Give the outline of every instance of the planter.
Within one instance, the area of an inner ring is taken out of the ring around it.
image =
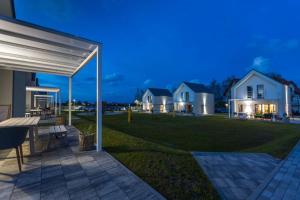
[[[94,140],[95,142],[94,138],[95,140],[95,134],[83,135],[85,134],[80,134],[79,137],[79,147],[80,151],[87,151],[95,149]]]

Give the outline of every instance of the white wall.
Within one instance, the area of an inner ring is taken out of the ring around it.
[[[264,85],[264,99],[258,101],[269,101],[276,102],[278,114],[281,116],[285,113],[286,113],[286,109],[288,109],[290,114],[291,112],[291,105],[287,108],[286,107],[286,103],[290,105],[291,96],[289,89],[288,89],[287,93],[288,97],[286,99],[285,87],[284,85],[256,72],[252,73],[250,71],[249,75],[244,78],[245,79],[240,82],[241,84],[238,83],[238,85],[234,86],[231,91],[232,93],[232,99],[240,99],[247,100],[247,86],[251,86],[253,89],[253,99],[249,99],[249,101],[245,102],[245,103],[249,104],[252,109],[252,112],[254,112],[254,105],[256,100],[257,102],[257,85]],[[237,103],[233,104],[234,112],[238,112],[238,108]]]
[[[180,102],[184,101],[181,97],[181,93],[183,92],[185,96],[186,91],[187,92],[189,92],[189,101],[192,102],[195,100],[195,94],[193,90],[192,90],[184,84],[182,83],[179,87],[175,92],[173,96],[174,102]]]
[[[194,114],[199,115],[214,114],[215,112],[215,107],[214,96],[213,94],[205,93],[200,93],[196,94],[196,100],[193,105],[194,105],[193,110]]]
[[[265,92],[264,97],[266,99],[271,99],[276,100],[281,98],[283,94],[283,88],[282,84],[276,82],[262,77],[257,75],[252,75],[254,76],[251,76],[238,87],[234,90],[234,95],[233,95],[235,99],[247,99],[247,86],[252,86],[253,90],[253,99],[257,99],[257,85],[261,85],[260,84],[264,85]]]
[[[160,109],[161,105],[165,106],[165,111],[162,112],[169,112],[173,110],[173,99],[172,97],[164,96],[154,96],[148,89],[143,96],[143,101],[142,99],[143,105],[143,110],[146,111],[152,108],[153,108],[153,112],[157,113],[160,112],[161,112]],[[151,96],[152,98],[152,103],[148,103],[148,96]]]
[[[185,97],[185,93],[188,92],[189,94],[189,101],[186,103],[190,103],[192,105],[193,113],[196,115],[210,114],[214,114],[214,109],[215,111],[214,104],[214,96],[213,94],[205,93],[196,93],[183,83],[182,83],[175,92],[173,97],[174,101],[174,107],[175,111],[179,111],[180,112],[184,110],[185,110],[185,106],[186,100],[181,98],[181,94],[183,91],[184,95],[184,99]]]

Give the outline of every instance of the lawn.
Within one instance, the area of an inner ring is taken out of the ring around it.
[[[269,153],[277,157],[282,158],[287,155],[290,150],[300,137],[300,125],[294,125],[264,122],[258,121],[244,121],[227,119],[223,116],[214,116],[198,118],[192,117],[178,117],[174,118],[169,115],[160,115],[134,114],[132,123],[128,125],[127,118],[127,114],[122,115],[104,116],[103,143],[106,150],[144,180],[169,199],[218,199],[218,196],[205,176],[191,155],[189,151],[209,151],[264,152]],[[83,130],[95,122],[94,117],[82,117],[81,122],[74,125]]]

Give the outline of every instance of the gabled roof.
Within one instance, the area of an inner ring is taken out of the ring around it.
[[[295,89],[295,93],[300,94],[300,90],[295,82],[286,80],[286,79],[278,77],[271,77],[270,75],[266,74],[254,69],[253,69],[247,73],[242,79],[237,79],[233,80],[229,87],[226,90],[224,94],[225,97],[228,92],[229,92],[231,88],[241,81],[251,73],[256,72],[254,73],[258,73],[274,81],[283,85],[293,85]]]
[[[208,93],[212,92],[203,84],[200,84],[188,82],[184,81],[183,83],[196,93]]]
[[[171,92],[167,89],[153,88],[148,88],[149,91],[155,96],[165,96],[172,97],[172,96]]]

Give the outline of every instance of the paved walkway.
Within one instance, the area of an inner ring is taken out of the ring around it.
[[[268,178],[265,181],[249,199],[270,200],[284,199],[289,200],[300,200],[300,141],[294,148],[287,158],[281,162],[281,163],[273,174]]]
[[[0,155],[11,158],[9,159],[0,159],[0,199],[53,199],[102,199],[107,200],[120,199],[124,200],[129,199],[140,199],[144,200],[151,199],[164,199],[162,196],[112,157],[108,153],[104,152],[98,153],[94,151],[86,152],[78,152],[78,130],[74,128],[70,128],[67,140],[67,144],[59,143],[59,146],[49,152],[42,153],[41,155],[30,157],[26,157],[23,167],[23,172],[19,174],[15,157],[14,151],[6,151],[0,152]],[[25,151],[27,151],[27,147],[24,147]]]
[[[255,190],[260,184],[262,184],[268,174],[272,172],[278,164],[279,160],[275,159],[271,156],[267,154],[238,153],[210,153],[194,152],[193,155],[204,171],[212,183],[223,199],[233,200],[242,199],[247,199]]]

